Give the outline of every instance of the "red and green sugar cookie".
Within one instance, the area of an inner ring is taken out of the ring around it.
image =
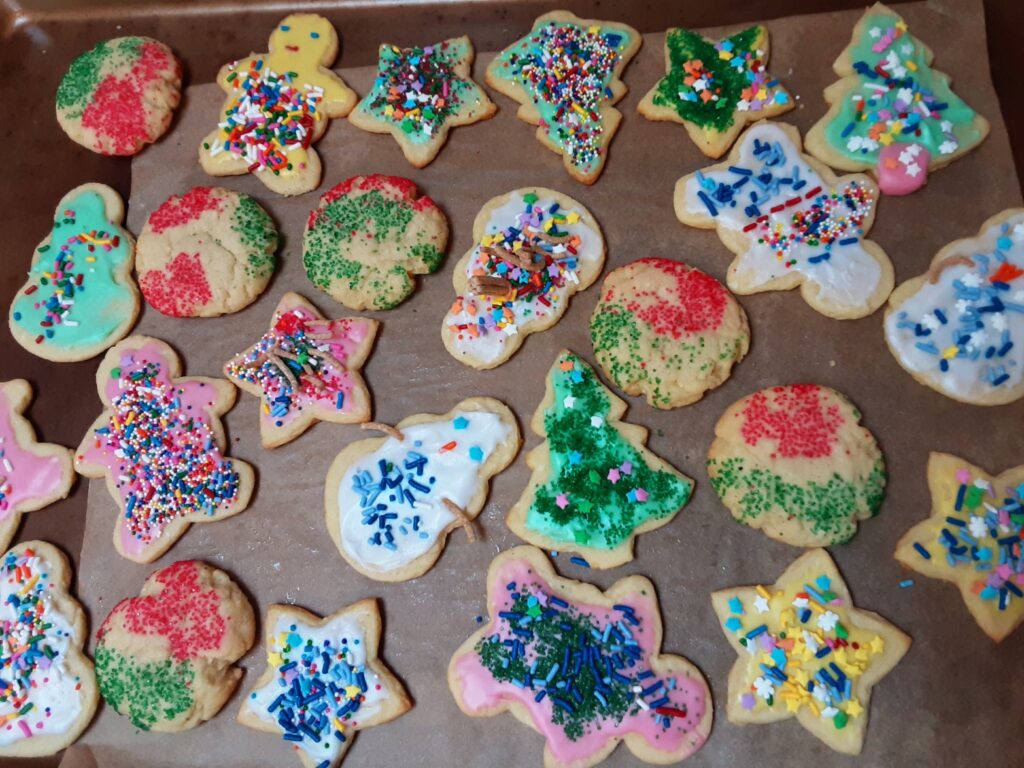
[[[415,184],[405,178],[375,174],[350,178],[326,192],[308,218],[303,243],[305,268],[311,283],[340,303],[354,310],[391,309],[403,302],[415,288],[414,275],[434,273],[440,267],[448,242],[448,220],[431,198],[420,194]]]
[[[730,406],[716,424],[715,439],[708,453],[707,468],[713,487],[735,518],[746,525],[763,530],[771,538],[798,546],[821,546],[847,542],[855,535],[858,521],[870,518],[879,510],[887,477],[882,454],[871,432],[859,425],[861,414],[844,395],[827,387],[811,384],[770,387],[749,395]]]
[[[97,632],[96,669],[101,694],[112,707],[142,730],[175,732],[192,728],[217,714],[241,680],[242,670],[233,664],[251,648],[255,640],[255,614],[247,598],[227,574],[200,561],[179,561],[148,576],[138,597],[128,598],[118,603]]]
[[[272,219],[252,197],[226,189],[215,187],[196,187],[182,196],[172,195],[150,215],[139,237],[136,250],[136,262],[141,290],[148,303],[163,314],[176,317],[209,317],[236,312],[252,303],[265,289],[274,271],[278,234]]]
[[[714,278],[686,264],[663,258],[645,258],[615,270],[605,277],[600,300],[591,318],[590,329],[596,357],[604,370],[620,389],[631,395],[644,395],[652,406],[665,409],[691,404],[727,379],[734,364],[742,360],[749,348],[750,332],[745,312],[728,290]]]
[[[144,146],[158,140],[169,127],[173,112],[180,100],[181,66],[169,46],[150,38],[133,36],[116,38],[101,42],[75,59],[63,77],[56,93],[56,115],[61,127],[73,141],[99,154],[124,156],[137,154]]]

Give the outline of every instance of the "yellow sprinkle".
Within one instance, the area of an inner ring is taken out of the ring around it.
[[[276,667],[281,665],[283,660],[281,654],[277,652],[268,653],[268,665]]]
[[[884,649],[884,642],[880,636],[875,636],[873,640],[869,644],[872,652],[878,654],[882,653]]]
[[[864,709],[859,703],[857,699],[853,699],[851,698],[847,705],[846,710],[847,715],[854,717],[858,716],[863,713]]]
[[[354,699],[360,695],[361,691],[359,687],[355,685],[350,685],[345,687],[346,695],[349,699]]]
[[[37,573],[20,589],[18,594],[22,596],[26,595],[35,585],[39,579],[39,574]]]
[[[902,32],[906,32],[908,28],[907,24],[902,19],[898,20],[894,26]]]
[[[567,214],[566,218],[567,224],[573,224],[577,223],[580,219],[579,213],[572,211]]]
[[[725,60],[727,61],[734,57],[731,52],[724,50],[720,50],[719,53],[720,60]]]
[[[770,592],[762,585],[759,585],[755,588],[759,595],[767,599],[769,599],[771,596]]]
[[[943,357],[946,359],[952,359],[956,357],[959,351],[957,346],[948,346],[943,352]]]
[[[786,701],[787,712],[798,712],[801,706],[801,698],[789,698]]]
[[[917,71],[918,67],[917,67],[916,63],[911,60],[908,60],[904,62],[907,68],[913,71]]]
[[[572,107],[574,111],[575,111],[582,116],[587,117],[587,112],[577,103],[573,103]]]
[[[96,258],[92,256],[86,256],[85,258],[86,262],[91,263],[92,263],[96,262]]]

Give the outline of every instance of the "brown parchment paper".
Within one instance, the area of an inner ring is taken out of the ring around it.
[[[897,587],[907,575],[891,557],[898,536],[930,512],[924,470],[929,449],[949,451],[996,471],[1024,460],[1020,430],[1024,403],[990,410],[959,404],[917,384],[891,357],[882,338],[882,311],[861,321],[834,321],[816,313],[792,292],[740,297],[752,321],[753,348],[728,382],[695,405],[665,413],[633,398],[625,419],[651,429],[650,447],[698,481],[693,501],[670,525],[638,539],[636,561],[609,572],[586,571],[558,557],[559,571],[606,586],[632,572],[648,575],[658,588],[665,625],[664,650],[685,655],[703,670],[715,695],[716,718],[710,740],[689,766],[852,766],[791,721],[765,726],[736,727],[724,719],[727,673],[735,660],[711,611],[709,592],[733,585],[772,581],[800,552],[735,523],[712,491],[702,466],[716,420],[731,401],[771,384],[813,381],[837,388],[854,399],[885,451],[891,477],[885,505],[850,544],[832,550],[860,606],[878,610],[916,639],[904,661],[875,690],[863,766],[985,765],[1001,754],[1011,765],[1024,751],[1024,692],[1017,669],[1024,650],[1024,631],[996,647],[977,629],[952,586],[915,577],[910,590]],[[219,375],[223,362],[261,335],[282,292],[296,289],[332,317],[352,314],[309,285],[301,265],[302,224],[322,191],[352,175],[377,172],[408,176],[443,207],[452,222],[452,240],[446,265],[397,310],[370,314],[383,322],[376,349],[365,369],[376,419],[391,423],[416,412],[443,413],[465,396],[491,394],[516,411],[529,449],[539,442],[527,425],[544,392],[544,373],[564,346],[594,362],[587,326],[599,288],[577,295],[560,325],[531,337],[508,364],[479,373],[451,359],[440,342],[440,322],[453,296],[451,268],[471,243],[471,220],[486,200],[522,185],[545,185],[573,196],[595,213],[607,237],[609,269],[650,254],[680,259],[723,279],[732,256],[714,233],[685,228],[673,216],[671,194],[677,177],[708,164],[679,125],[650,123],[634,111],[640,98],[663,71],[663,34],[651,34],[624,76],[630,94],[618,105],[625,115],[604,174],[593,188],[576,184],[515,114],[516,104],[495,94],[500,111],[492,121],[455,130],[438,159],[422,172],[409,167],[392,138],[362,132],[343,120],[334,121],[317,147],[326,168],[319,192],[290,199],[277,198],[252,177],[210,179],[198,166],[195,148],[216,120],[223,94],[211,83],[190,88],[172,133],[135,159],[128,225],[137,233],[149,212],[169,195],[211,182],[255,195],[282,229],[279,270],[260,301],[238,314],[218,319],[174,320],[146,308],[135,332],[159,336],[180,351],[188,375]],[[457,530],[435,568],[417,580],[390,586],[370,581],[345,564],[327,535],[322,501],[325,472],[338,450],[366,434],[352,426],[318,425],[289,445],[268,452],[259,446],[256,398],[242,394],[226,421],[232,454],[257,467],[257,490],[250,510],[223,522],[193,527],[158,563],[143,567],[119,557],[112,547],[115,507],[100,481],[91,484],[78,590],[96,627],[120,598],[136,594],[148,573],[181,558],[201,558],[234,574],[252,598],[261,617],[272,602],[294,603],[323,615],[367,596],[380,598],[384,616],[383,658],[404,681],[417,704],[398,721],[359,734],[345,764],[365,766],[540,766],[543,741],[511,717],[473,719],[459,713],[445,681],[449,656],[485,616],[485,573],[492,556],[517,542],[502,519],[528,480],[523,456],[497,478],[479,521],[484,540],[471,546]],[[994,212],[1022,203],[1008,143],[989,75],[980,2],[900,5],[913,32],[936,49],[938,67],[954,76],[954,89],[992,122],[992,133],[980,148],[933,176],[924,190],[907,198],[883,198],[871,237],[888,250],[900,282],[925,270],[936,250],[951,239],[969,236]],[[265,667],[259,644],[240,664],[247,670],[239,691],[214,720],[181,736],[140,732],[106,705],[82,740],[103,768],[299,765],[283,740],[236,724],[239,702]],[[782,117],[805,131],[827,110],[820,91],[835,79],[830,65],[847,42],[858,12],[844,12],[771,21],[771,71],[796,95],[798,108]],[[361,96],[368,91],[375,70],[340,70]],[[633,765],[638,762],[621,746],[605,764]],[[491,55],[483,54],[474,68],[479,81]]]

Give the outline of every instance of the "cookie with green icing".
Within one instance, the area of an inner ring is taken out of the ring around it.
[[[202,186],[194,188],[182,196],[172,195],[149,216],[138,239],[136,257],[140,288],[147,302],[163,314],[175,317],[210,317],[239,311],[256,300],[266,287],[274,271],[278,234],[272,218],[252,197],[223,188]]]
[[[530,32],[502,51],[493,59],[486,71],[486,84],[521,103],[516,116],[537,127],[536,136],[543,145],[562,156],[565,168],[572,177],[584,184],[593,184],[602,173],[611,141],[621,122],[621,114],[613,105],[622,99],[627,90],[621,79],[622,72],[641,46],[643,36],[634,28],[614,22],[581,19],[566,11],[553,11],[537,18]]]
[[[989,132],[989,123],[951,90],[949,76],[931,68],[934,52],[912,34],[900,15],[878,2],[866,11],[853,30],[851,41],[832,66],[840,79],[825,89],[824,95],[831,108],[810,130],[805,140],[808,151],[835,169],[872,172],[877,178],[882,192],[897,195],[909,194],[926,184],[929,172],[945,166],[980,145]]]
[[[9,326],[15,341],[36,356],[56,362],[73,362],[92,358],[124,338],[134,324],[140,308],[139,293],[131,274],[134,262],[135,240],[123,226],[124,206],[119,195],[107,185],[88,183],[72,189],[58,202],[50,234],[35,248],[26,281],[14,296],[9,313]]]
[[[601,297],[590,320],[590,331],[596,357],[605,372],[620,389],[631,395],[644,395],[653,407],[667,409],[687,405],[701,399],[705,393],[727,380],[734,364],[743,359],[749,347],[750,333],[746,313],[729,291],[714,278],[695,268],[674,260],[659,258],[644,258],[610,272],[603,283]]]
[[[756,25],[714,42],[696,32],[681,28],[668,28],[665,37],[666,73],[641,100],[637,110],[649,120],[681,122],[700,150],[709,157],[718,158],[726,152],[746,125],[761,119],[777,116],[793,108],[794,102],[784,87],[768,73],[769,41],[767,28]]]
[[[103,41],[74,60],[60,82],[56,95],[56,115],[61,128],[75,142],[99,154],[124,156],[137,154],[147,145],[159,139],[170,126],[174,110],[180,102],[182,68],[171,49],[163,43],[148,37],[130,36]]]
[[[431,198],[420,194],[415,184],[404,178],[375,174],[350,178],[325,193],[307,221],[303,244],[303,259],[307,275],[312,284],[349,308],[358,310],[394,308],[404,301],[415,289],[414,276],[433,273],[441,267],[448,241],[448,220]]]
[[[797,546],[822,546],[845,543],[856,534],[858,522],[876,515],[883,498],[886,479],[884,459],[872,433],[859,425],[861,414],[843,394],[815,383],[766,388],[733,403],[718,421],[706,465],[713,488],[738,522],[762,530],[768,537]]]
[[[526,489],[507,515],[507,523],[516,536],[545,549],[579,552],[595,568],[615,567],[632,560],[635,536],[668,524],[691,497],[693,482],[646,447],[647,429],[621,420],[627,405],[607,389],[592,368],[576,354],[563,349],[546,377],[546,395],[534,414],[530,427],[545,440],[526,456],[533,473]]]
[[[255,615],[247,597],[226,573],[199,561],[180,561],[149,575],[138,597],[124,599],[116,605],[97,632],[96,669],[101,694],[108,704],[142,730],[174,732],[190,729],[215,716],[234,691],[243,673],[235,664],[255,643]]]
[[[471,69],[474,57],[473,45],[466,35],[430,45],[405,48],[385,43],[379,47],[378,72],[371,90],[348,116],[349,121],[361,129],[375,133],[390,133],[399,144],[407,160],[417,168],[425,167],[436,157],[445,143],[451,128],[489,119],[498,109],[471,77]]]

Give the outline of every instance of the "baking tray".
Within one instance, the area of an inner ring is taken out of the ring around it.
[[[797,296],[774,293],[740,299],[751,316],[754,349],[729,382],[698,405],[661,415],[634,398],[626,419],[652,429],[651,447],[698,481],[695,499],[669,527],[639,539],[637,561],[610,572],[585,572],[558,558],[556,568],[606,587],[629,572],[649,575],[659,589],[666,621],[665,650],[689,656],[707,675],[722,713],[731,654],[710,610],[711,589],[773,579],[798,552],[734,524],[711,491],[701,464],[718,415],[734,399],[767,384],[814,379],[851,395],[887,452],[892,483],[880,517],[866,524],[852,544],[833,550],[860,605],[879,610],[917,638],[910,655],[875,692],[864,765],[968,764],[985,754],[1020,754],[1024,736],[999,718],[1022,708],[1022,693],[1004,670],[1022,651],[1021,633],[995,648],[973,625],[951,587],[918,579],[913,590],[897,589],[902,574],[890,555],[898,535],[928,512],[924,467],[929,449],[948,450],[996,471],[1020,461],[1019,439],[1007,425],[1020,424],[1021,405],[991,411],[958,405],[915,384],[888,354],[881,336],[881,314],[856,322],[835,322],[815,314]],[[707,163],[678,126],[651,124],[635,114],[635,104],[663,69],[661,37],[647,34],[674,25],[751,22],[808,9],[809,3],[784,2],[626,10],[618,4],[567,4],[580,15],[628,21],[646,34],[645,46],[624,75],[631,94],[619,105],[625,116],[605,174],[592,189],[567,178],[557,157],[541,148],[508,99],[495,97],[502,111],[491,123],[458,130],[437,161],[422,172],[409,168],[391,138],[367,135],[338,120],[319,147],[326,165],[323,188],[357,172],[385,172],[409,176],[444,207],[454,227],[447,265],[398,311],[378,314],[385,327],[367,372],[378,419],[394,422],[415,411],[444,411],[464,396],[489,393],[513,405],[524,429],[543,392],[543,375],[562,345],[594,360],[585,328],[598,291],[578,295],[561,325],[530,340],[511,362],[491,373],[472,372],[445,355],[439,341],[440,318],[451,297],[451,268],[470,243],[472,216],[489,197],[529,183],[551,186],[575,197],[594,212],[609,239],[609,268],[649,254],[680,258],[722,278],[730,257],[713,233],[684,229],[670,212],[674,179]],[[198,555],[228,569],[250,590],[261,614],[270,602],[293,601],[324,614],[364,596],[381,596],[385,615],[384,657],[407,683],[418,706],[399,722],[361,734],[346,760],[357,765],[538,765],[542,742],[510,719],[472,720],[459,714],[442,678],[447,659],[484,611],[484,572],[492,554],[516,542],[501,518],[527,481],[522,458],[496,481],[481,520],[486,541],[470,547],[457,532],[435,569],[413,583],[386,586],[367,581],[344,564],[323,532],[322,481],[334,453],[363,432],[324,424],[272,454],[258,448],[254,399],[244,396],[226,420],[234,454],[257,465],[260,485],[253,508],[229,522],[194,528],[161,562]],[[128,32],[154,35],[173,45],[185,61],[189,83],[207,83],[226,59],[263,48],[274,21],[298,7],[180,6],[60,9],[38,5],[0,44],[0,104],[40,103],[8,128],[21,150],[8,157],[9,178],[32,178],[31,194],[10,183],[0,189],[0,208],[9,216],[0,295],[9,302],[33,246],[47,227],[54,200],[82,180],[104,181],[131,198],[129,225],[136,232],[153,204],[207,178],[193,163],[194,145],[208,128],[220,97],[192,89],[170,135],[137,159],[133,184],[131,161],[96,157],[67,141],[52,118],[48,99],[69,60],[99,39]],[[994,122],[993,134],[979,150],[934,176],[925,190],[907,199],[885,198],[871,236],[888,250],[900,281],[920,273],[942,243],[972,234],[990,213],[1021,202],[1017,179],[992,168],[1011,168],[1010,148],[984,60],[985,34],[979,2],[900,6],[913,31],[936,48],[939,68],[955,75],[954,88]],[[421,44],[468,31],[479,51],[496,50],[521,35],[549,5],[480,3],[321,8],[343,36],[340,71],[363,94],[371,78],[377,43]],[[146,310],[136,331],[159,334],[184,352],[186,373],[216,375],[221,362],[261,333],[281,292],[297,288],[331,315],[347,313],[312,289],[301,273],[300,219],[315,205],[316,193],[282,202],[249,177],[220,182],[259,197],[283,226],[282,269],[261,301],[240,314],[219,320],[174,322]],[[202,765],[205,745],[238,746],[233,762],[218,754],[221,765],[297,764],[272,736],[252,733],[233,723],[238,694],[216,720],[185,736],[141,734],[106,707],[66,762],[122,765]],[[826,109],[819,91],[835,79],[829,68],[860,12],[773,22],[771,71],[800,97],[798,109],[782,118],[806,130]],[[32,415],[44,438],[75,446],[99,408],[93,377],[96,361],[57,367],[27,355],[6,338],[0,377],[25,376],[37,386]],[[809,737],[794,723],[738,729],[719,714],[709,743],[688,765],[849,763]],[[112,508],[104,490],[96,487],[78,587],[95,626],[119,598],[136,592],[151,568],[119,561],[109,547]],[[69,500],[27,517],[18,538],[42,537],[59,544],[78,562],[83,539],[87,483],[81,482]],[[244,691],[264,667],[259,646],[245,659]],[[636,763],[621,749],[606,765]],[[159,179],[176,159],[184,171]],[[489,56],[479,55],[478,78]],[[54,765],[55,759],[18,764]]]

